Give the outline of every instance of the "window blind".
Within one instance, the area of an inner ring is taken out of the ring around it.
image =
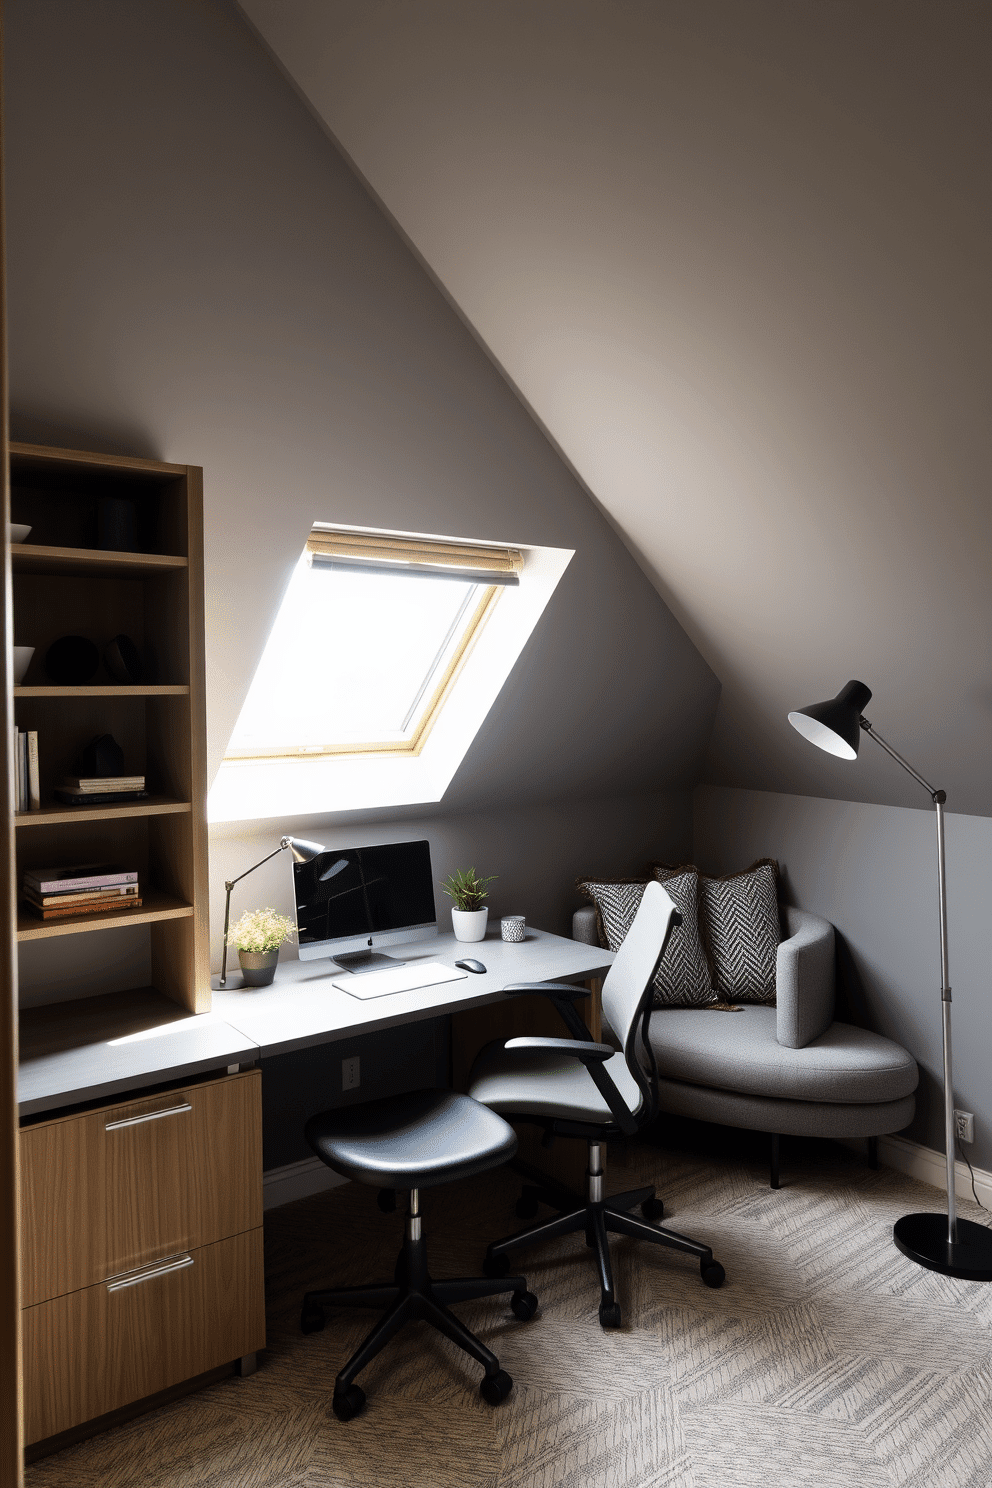
[[[520,550],[489,545],[461,543],[334,530],[314,527],[307,540],[307,551],[314,566],[354,571],[399,573],[411,576],[467,581],[486,586],[516,586],[525,563]]]

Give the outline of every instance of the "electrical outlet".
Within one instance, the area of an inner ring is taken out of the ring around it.
[[[354,1056],[342,1060],[342,1090],[356,1090],[360,1085],[360,1056]]]
[[[972,1113],[955,1109],[954,1114],[956,1135],[959,1140],[966,1143],[974,1143],[974,1117]]]

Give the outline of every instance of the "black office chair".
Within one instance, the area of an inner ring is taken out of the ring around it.
[[[312,1116],[304,1129],[308,1143],[325,1164],[344,1176],[380,1188],[380,1208],[395,1209],[395,1189],[410,1190],[405,1232],[393,1282],[309,1292],[304,1297],[300,1324],[305,1334],[324,1328],[326,1307],[387,1307],[387,1311],[336,1377],[331,1407],[342,1422],[354,1417],[365,1403],[365,1394],[354,1382],[357,1375],[407,1321],[423,1318],[485,1367],[480,1393],[489,1404],[499,1404],[512,1389],[512,1381],[492,1352],[444,1305],[512,1291],[511,1310],[523,1322],[533,1317],[538,1303],[521,1276],[482,1277],[432,1281],[427,1269],[426,1243],[421,1228],[419,1190],[477,1174],[506,1162],[516,1153],[517,1136],[501,1117],[462,1094],[440,1090],[422,1090]]]
[[[620,1326],[621,1309],[614,1292],[608,1235],[611,1231],[680,1250],[699,1258],[702,1280],[711,1287],[722,1285],[726,1274],[708,1246],[646,1221],[663,1215],[663,1205],[650,1187],[604,1198],[600,1146],[603,1139],[634,1135],[657,1114],[657,1073],[648,1035],[653,979],[674,926],[681,922],[674,904],[660,883],[648,882],[635,919],[603,983],[603,1012],[623,1051],[593,1041],[574,1004],[588,994],[583,988],[556,983],[515,983],[503,989],[508,994],[542,994],[552,999],[572,1038],[522,1037],[486,1047],[471,1072],[469,1094],[508,1119],[536,1124],[548,1134],[585,1138],[588,1144],[587,1192],[585,1200],[552,1182],[526,1187],[516,1210],[523,1217],[534,1214],[542,1201],[559,1210],[559,1216],[489,1245],[484,1265],[485,1274],[496,1276],[509,1269],[509,1251],[584,1229],[587,1245],[595,1250],[602,1289],[599,1317],[604,1328]],[[639,1204],[644,1220],[627,1213]]]

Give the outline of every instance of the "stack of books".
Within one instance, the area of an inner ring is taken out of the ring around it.
[[[14,733],[14,755],[16,775],[16,811],[38,810],[40,806],[38,731],[25,731],[15,728]]]
[[[89,913],[133,910],[141,907],[142,903],[137,870],[129,870],[115,864],[97,863],[65,867],[28,869],[24,873],[22,883],[22,899],[31,912],[45,920]]]
[[[59,787],[54,790],[55,799],[64,804],[74,805],[97,804],[120,804],[147,798],[144,775],[109,777],[70,777]]]

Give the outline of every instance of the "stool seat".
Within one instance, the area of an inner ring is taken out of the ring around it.
[[[324,1163],[345,1177],[381,1188],[410,1189],[427,1188],[469,1177],[504,1163],[515,1155],[518,1141],[511,1127],[497,1114],[467,1096],[447,1090],[419,1090],[355,1106],[326,1111],[311,1118],[304,1129],[307,1142]]]

